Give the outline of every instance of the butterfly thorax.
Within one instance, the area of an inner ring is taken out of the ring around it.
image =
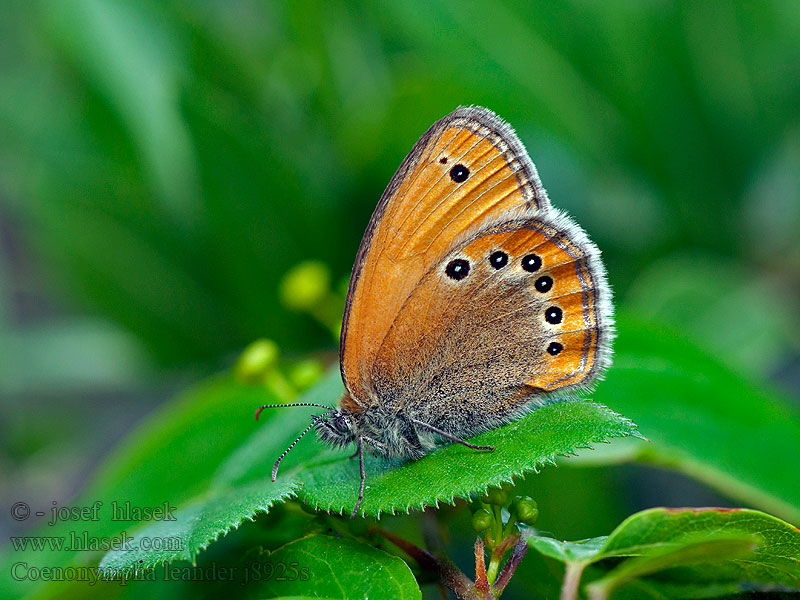
[[[435,440],[425,432],[420,432],[412,424],[409,416],[400,411],[388,409],[380,404],[357,410],[352,410],[353,404],[340,402],[340,406],[332,414],[317,418],[315,428],[318,438],[322,441],[338,448],[357,442],[359,437],[368,451],[374,454],[396,457],[420,458],[435,447]]]

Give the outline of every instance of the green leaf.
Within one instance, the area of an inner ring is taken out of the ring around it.
[[[49,511],[40,526],[32,531],[33,535],[68,536],[74,531],[77,536],[85,534],[91,537],[110,537],[136,526],[138,522],[115,519],[112,513],[112,502],[129,502],[132,507],[152,507],[166,503],[179,509],[210,492],[212,477],[221,464],[228,460],[238,447],[252,432],[261,432],[253,418],[253,408],[265,402],[276,402],[280,400],[263,388],[240,385],[226,377],[215,377],[201,383],[181,394],[150,415],[115,449],[84,492],[70,504],[74,506],[88,506],[98,501],[104,503],[96,521],[62,521],[51,527],[43,525],[49,518],[50,502],[37,506],[31,502],[33,510]],[[7,546],[0,551],[0,566],[7,571],[14,562],[23,561],[36,568],[94,564],[97,558],[90,553],[65,550],[17,551]],[[0,578],[0,596],[19,597],[43,584],[41,580],[16,581],[11,578]],[[285,440],[273,434],[276,444],[283,446]],[[226,489],[221,486],[210,493],[221,493]],[[262,469],[259,476],[263,479],[269,471]],[[274,483],[263,487],[267,495]],[[286,440],[294,433],[287,432]]]
[[[275,402],[260,388],[242,388],[229,382],[230,390],[250,391],[248,399],[252,404],[243,406],[237,397],[234,413],[251,435],[240,434],[247,441],[229,449],[229,454],[218,464],[207,462],[204,480],[205,491],[179,510],[177,522],[156,523],[138,531],[134,543],[143,538],[176,540],[175,547],[152,552],[119,550],[108,552],[101,562],[101,568],[112,576],[128,569],[152,566],[177,559],[194,560],[198,552],[227,531],[260,512],[267,511],[275,502],[292,497],[301,483],[294,475],[281,476],[275,483],[264,477],[270,473],[272,463],[295,438],[308,421],[307,411],[295,409],[285,412],[278,409],[264,415],[262,423],[256,423],[251,419],[255,408],[263,402]],[[303,401],[320,403],[331,399],[329,392],[332,385],[341,385],[338,370],[333,370],[322,382],[303,397]],[[313,456],[321,449],[308,441],[294,450],[294,458],[302,459],[309,451]],[[282,418],[285,426],[278,428]]]
[[[637,444],[631,448],[634,457],[642,461],[676,469],[716,487],[725,493],[793,522],[800,522],[800,487],[791,457],[800,456],[800,417],[784,398],[764,387],[750,382],[699,349],[673,330],[622,318],[620,322],[615,361],[604,383],[599,386],[594,396],[635,420],[651,444]]]
[[[603,536],[574,542],[562,541],[547,537],[536,536],[528,539],[529,545],[544,555],[566,563],[570,562],[574,562],[578,563],[582,562],[589,563],[601,552],[608,540],[608,536]]]
[[[379,515],[383,512],[406,511],[466,497],[473,492],[484,491],[490,485],[499,485],[527,472],[536,471],[556,458],[574,453],[576,449],[617,437],[636,435],[635,425],[602,405],[589,401],[565,401],[538,408],[515,422],[472,438],[471,444],[495,446],[494,452],[475,451],[458,444],[449,444],[416,461],[393,461],[377,457],[367,457],[366,462],[367,485],[361,510],[364,514]],[[305,502],[326,511],[349,512],[355,504],[360,481],[357,461],[341,457],[334,459],[326,456],[308,465],[296,475],[305,483],[298,496]]]
[[[214,472],[259,425],[252,420],[254,407],[264,403],[281,401],[266,388],[242,385],[225,376],[211,378],[192,387],[151,415],[130,435],[122,442],[99,470],[86,492],[88,497],[117,498],[129,501],[134,505],[144,506],[153,501],[179,503],[206,492]]]
[[[564,542],[540,536],[532,536],[527,540],[530,546],[545,555],[567,564],[566,584],[571,581],[575,586],[585,566],[611,558],[636,557],[635,561],[624,562],[596,584],[595,593],[609,592],[629,580],[665,569],[671,569],[669,581],[672,585],[689,586],[698,589],[711,584],[730,593],[740,590],[745,586],[760,587],[780,585],[792,589],[800,589],[800,530],[777,518],[758,511],[742,509],[678,509],[656,508],[637,513],[625,520],[609,536],[578,542]]]
[[[614,437],[637,435],[635,424],[599,404],[588,401],[565,401],[536,409],[520,419],[503,427],[477,436],[470,441],[476,444],[496,446],[494,452],[476,451],[457,444],[448,444],[417,461],[392,460],[368,455],[365,460],[367,479],[362,513],[377,516],[384,512],[406,511],[453,500],[507,481],[516,476],[553,462],[557,455],[569,455],[579,448]],[[358,460],[348,458],[352,451],[333,451],[315,440],[305,438],[282,461],[278,478],[297,478],[302,485],[298,493],[300,500],[318,509],[349,514],[356,501],[360,482]],[[221,466],[215,478],[216,485],[238,485],[264,475],[280,452],[275,436],[285,441],[285,448],[307,425],[310,411],[295,409],[284,412],[275,409],[269,420]],[[333,404],[343,391],[338,369],[334,369],[300,401]]]
[[[99,568],[107,577],[116,577],[176,560],[194,561],[197,553],[231,529],[237,527],[245,520],[260,512],[267,512],[273,504],[292,495],[297,485],[293,480],[286,479],[276,484],[266,480],[199,499],[183,507],[175,516],[175,520],[160,521],[140,529],[130,541],[129,546],[109,551],[100,563]]]
[[[757,541],[751,536],[731,536],[718,533],[711,533],[705,539],[687,542],[682,546],[660,548],[647,555],[629,559],[602,578],[590,584],[587,588],[590,600],[604,600],[612,595],[616,589],[629,582],[663,570],[683,566],[705,565],[738,559],[747,561],[757,547]],[[736,584],[731,584],[730,591],[737,591]],[[715,593],[719,588],[720,583],[715,583]]]
[[[317,598],[321,597],[342,600],[359,600],[370,597],[382,597],[400,600],[421,599],[421,592],[412,572],[404,561],[366,544],[349,539],[337,538],[321,535],[312,535],[290,543],[274,551],[261,554],[257,559],[261,564],[257,571],[263,578],[260,583],[255,584],[254,597],[263,598],[307,596]]]

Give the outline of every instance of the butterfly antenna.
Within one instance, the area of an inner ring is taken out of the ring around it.
[[[312,422],[290,445],[280,456],[273,465],[271,476],[271,481],[275,482],[280,463],[283,459],[304,436],[314,427],[323,416],[328,416],[334,413],[328,413],[325,415],[312,417]],[[288,405],[277,405],[280,406],[290,406]],[[317,407],[321,405],[313,405]],[[328,406],[323,408],[329,408]]]
[[[261,413],[264,409],[271,408],[294,407],[317,407],[326,409],[330,410],[329,406],[313,403],[293,403],[289,404],[271,404],[263,405],[256,409],[255,415],[255,419],[258,420]]]

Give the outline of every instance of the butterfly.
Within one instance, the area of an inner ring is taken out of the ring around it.
[[[308,431],[314,428],[319,439],[337,448],[355,443],[362,481],[351,517],[355,517],[365,494],[364,450],[389,457],[421,458],[443,439],[487,452],[493,447],[472,445],[465,439],[510,422],[545,402],[551,392],[588,388],[610,364],[614,322],[611,295],[598,248],[568,215],[552,207],[535,167],[513,129],[488,109],[461,106],[435,123],[419,139],[392,178],[370,220],[356,256],[346,300],[340,344],[340,369],[346,391],[335,408],[307,403],[262,406],[256,411],[281,406],[318,406],[330,412],[312,417],[312,423],[276,461],[271,475],[274,482],[281,460]]]

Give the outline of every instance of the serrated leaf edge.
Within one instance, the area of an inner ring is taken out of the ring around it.
[[[215,534],[188,551],[188,557],[160,558],[152,562],[131,567],[103,567],[102,563],[109,555],[119,551],[111,550],[105,554],[98,565],[98,574],[100,578],[109,581],[121,577],[127,579],[140,575],[146,570],[155,568],[164,564],[168,564],[176,560],[188,560],[193,566],[197,564],[196,560],[198,555],[216,541],[231,531],[237,529],[246,520],[253,522],[259,513],[267,514],[271,508],[277,504],[282,503],[297,496],[298,491],[301,486],[300,482],[292,482],[288,492],[281,493],[275,498],[267,502],[265,506],[260,507],[249,514],[238,516],[234,522],[230,523],[223,529],[218,530]],[[202,497],[193,502],[187,504],[181,509],[184,511],[196,504],[206,503],[212,499]],[[140,534],[153,524],[147,523],[138,529]]]
[[[426,503],[411,504],[372,511],[359,511],[362,517],[370,516],[379,519],[382,514],[389,514],[393,516],[399,513],[408,514],[413,510],[423,510],[432,506],[438,509],[441,503],[454,506],[457,499],[466,499],[472,494],[479,494],[486,493],[490,487],[496,487],[505,483],[512,483],[513,479],[532,472],[537,475],[541,469],[549,465],[557,467],[556,457],[568,458],[577,455],[576,450],[581,449],[594,450],[594,445],[579,445],[571,450],[560,453],[554,453],[543,459],[535,461],[533,465],[513,470],[510,475],[491,478],[482,488],[474,489],[465,488],[456,490],[447,497],[440,497]],[[317,510],[321,510],[328,513],[349,514],[351,509],[346,506],[335,508],[333,504],[324,505],[324,503],[314,502],[306,502],[302,495],[302,486],[297,495],[299,500]],[[636,424],[629,418],[621,417],[634,428],[629,435],[604,437],[591,440],[590,444],[611,443],[611,440],[626,437],[639,437]],[[596,403],[615,415],[620,416],[601,404]]]

